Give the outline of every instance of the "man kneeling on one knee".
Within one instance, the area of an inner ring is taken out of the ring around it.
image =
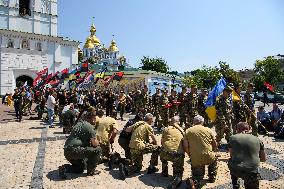
[[[184,142],[184,149],[191,159],[192,182],[190,183],[195,186],[191,187],[200,188],[200,183],[203,179],[205,172],[205,165],[209,165],[208,168],[208,172],[209,182],[215,182],[217,171],[217,153],[216,155],[217,148],[217,144],[215,138],[211,129],[203,126],[204,120],[203,116],[198,115],[194,117],[193,122],[194,126],[186,130]]]
[[[126,168],[122,163],[119,165],[120,175],[121,179],[125,179],[125,176],[133,174],[139,172],[142,168],[143,155],[148,153],[152,153],[149,167],[147,173],[150,174],[158,171],[159,170],[155,167],[158,163],[159,147],[157,143],[156,139],[154,135],[153,129],[151,126],[153,122],[153,115],[149,113],[145,115],[145,121],[140,121],[131,126],[126,129],[126,132],[132,132],[131,140],[129,145],[131,154],[131,159],[133,163],[129,168]],[[152,141],[150,144],[150,137]]]
[[[94,127],[91,125],[96,123],[96,112],[94,108],[89,108],[85,115],[83,117],[73,128],[68,138],[65,143],[64,148],[64,157],[72,164],[66,164],[59,167],[59,176],[64,179],[67,179],[66,173],[83,173],[85,166],[85,159],[87,159],[86,163],[87,171],[87,175],[90,176],[100,173],[95,169],[99,161],[102,151],[98,141],[96,138],[96,133]]]

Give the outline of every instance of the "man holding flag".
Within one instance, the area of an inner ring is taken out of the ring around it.
[[[232,93],[232,88],[227,85],[227,83],[223,77],[217,82],[215,86],[209,94],[207,99],[205,103],[206,110],[205,110],[210,120],[215,123],[215,129],[217,134],[216,138],[216,142],[220,145],[220,142],[223,137],[224,133],[226,133],[226,138],[228,142],[230,136],[232,135],[231,120],[231,106],[229,102],[229,98],[231,91]]]

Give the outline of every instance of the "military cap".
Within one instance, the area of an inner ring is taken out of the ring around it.
[[[201,88],[202,91],[206,91],[207,92],[208,91],[207,88]]]

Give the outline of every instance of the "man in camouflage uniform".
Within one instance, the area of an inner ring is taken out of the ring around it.
[[[224,134],[226,134],[225,139],[226,137],[227,142],[228,142],[230,137],[232,134],[231,117],[232,119],[232,108],[229,99],[232,89],[230,86],[226,86],[221,96],[220,96],[216,99],[216,103],[215,105],[217,117],[215,122],[216,122],[215,126],[216,134],[216,141],[219,146],[222,138],[223,138]]]
[[[141,94],[142,96],[142,106],[144,113],[147,112],[148,112],[149,106],[148,107],[149,103],[149,99],[148,90],[147,86],[144,86],[144,87]]]
[[[209,121],[206,111],[205,112],[206,108],[205,105],[204,105],[206,101],[208,96],[207,95],[207,91],[208,93],[207,89],[203,88],[202,87],[201,92],[198,96],[197,101],[197,106],[198,114],[202,116],[204,119],[204,126],[209,127]]]
[[[180,103],[179,108],[178,106],[180,121],[180,125],[182,128],[183,124],[186,125],[186,121],[187,109],[187,90],[185,86],[182,87],[182,91],[178,96],[178,100]]]
[[[187,127],[191,127],[193,123],[193,119],[197,114],[197,89],[196,85],[192,84],[194,85],[191,85],[191,90],[189,94],[187,96],[188,107],[187,116]]]
[[[247,111],[246,111],[248,122],[252,129],[252,133],[254,136],[258,136],[258,128],[256,124],[256,116],[252,115],[255,114],[254,105],[255,103],[253,91],[254,90],[254,86],[251,82],[248,86],[248,88],[244,96],[244,103],[247,107]]]
[[[152,95],[152,101],[151,99],[152,105],[152,107],[155,118],[155,122],[154,125],[157,126],[158,122],[159,117],[160,119],[159,108],[159,101],[161,97],[160,93],[160,89],[158,88],[156,88],[156,90],[155,94]]]
[[[160,98],[159,105],[159,110],[160,116],[158,120],[158,130],[161,131],[161,129],[166,127],[168,126],[169,112],[169,107],[166,106],[169,104],[169,100],[167,95],[167,91],[165,88],[163,91],[162,89],[162,94]]]
[[[232,120],[232,124],[233,134],[236,134],[236,125],[240,122],[246,122],[246,114],[243,100],[241,94],[240,96],[241,88],[241,84],[237,84],[234,89],[240,99],[234,99],[234,96],[232,100],[233,102],[233,109],[232,107],[233,115],[234,115]]]
[[[134,102],[135,106],[134,104],[135,109],[135,113],[140,113],[140,112],[144,113],[145,109],[144,111],[143,104],[143,96],[141,90],[137,90],[134,96]]]
[[[126,176],[136,173],[140,172],[142,168],[143,156],[143,155],[148,153],[152,153],[149,167],[148,168],[147,173],[150,174],[158,171],[159,170],[155,167],[158,165],[158,157],[160,149],[161,148],[157,145],[157,141],[154,135],[153,129],[151,126],[153,122],[153,115],[149,113],[145,115],[145,121],[140,121],[129,127],[124,131],[128,132],[132,132],[131,140],[129,145],[131,154],[131,159],[133,163],[134,164],[129,167],[125,167],[125,165],[121,163],[119,165],[120,178],[124,180]],[[150,137],[152,141],[150,144]]]
[[[162,164],[162,175],[166,177],[168,176],[168,161],[172,162],[173,172],[173,176],[174,180],[173,181],[168,187],[169,188],[175,188],[179,185],[182,180],[183,173],[184,169],[184,153],[183,144],[184,130],[178,125],[179,121],[179,116],[175,116],[171,118],[171,124],[163,131],[161,141],[161,150],[160,157]]]
[[[66,141],[64,147],[64,157],[72,164],[66,164],[59,167],[59,176],[63,179],[67,179],[66,173],[83,173],[85,166],[85,160],[87,159],[86,163],[87,171],[87,175],[90,176],[95,175],[100,173],[96,169],[97,163],[99,162],[101,154],[101,148],[99,147],[99,143],[96,137],[96,133],[92,124],[96,124],[96,113],[94,108],[89,108],[87,112],[83,117],[82,121],[78,122],[75,126],[70,135]]]
[[[174,117],[177,113],[177,108],[178,108],[176,103],[177,101],[177,97],[176,92],[173,88],[171,91],[171,95],[169,97],[168,96],[169,102],[171,105],[170,109],[169,110],[169,118],[170,118]]]

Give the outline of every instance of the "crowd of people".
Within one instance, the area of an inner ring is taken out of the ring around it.
[[[166,89],[157,88],[155,93],[151,96],[148,92],[147,87],[126,93],[123,89],[119,91],[113,91],[112,89],[87,91],[48,89],[40,92],[25,88],[15,89],[15,93],[11,96],[13,100],[17,119],[21,121],[23,115],[31,114],[33,109],[37,112],[37,118],[46,121],[51,129],[56,126],[54,119],[57,115],[59,119],[59,127],[63,127],[63,132],[70,134],[64,146],[64,157],[72,164],[66,164],[59,167],[59,174],[61,178],[67,178],[66,173],[82,173],[87,163],[87,175],[100,174],[96,167],[100,163],[109,163],[109,167],[118,166],[121,180],[142,170],[143,154],[151,153],[151,158],[147,173],[151,174],[157,172],[158,159],[159,155],[162,163],[162,175],[168,177],[168,161],[173,162],[173,179],[167,188],[175,188],[181,183],[183,176],[185,155],[190,156],[192,178],[187,179],[187,184],[192,188],[200,188],[205,174],[205,165],[208,165],[208,172],[209,182],[215,182],[218,164],[218,149],[222,147],[221,139],[225,136],[230,154],[230,158],[228,166],[231,173],[233,188],[239,188],[238,178],[242,178],[245,183],[245,188],[253,189],[258,188],[260,179],[258,169],[260,161],[266,161],[263,143],[257,137],[259,133],[269,130],[275,131],[275,137],[281,138],[283,133],[284,115],[281,109],[274,103],[272,113],[267,114],[261,106],[256,116],[254,108],[253,84],[249,84],[245,94],[241,95],[242,85],[228,85],[217,98],[215,105],[217,117],[214,121],[210,120],[206,112],[205,102],[208,96],[208,89],[202,89],[198,92],[196,85],[192,85],[189,93],[186,87],[182,87],[182,91],[178,94],[173,88],[170,92]],[[121,158],[120,154],[110,152],[118,134],[119,134],[118,144],[125,150],[125,158]],[[124,120],[126,113],[134,114],[135,118],[129,120],[121,132],[116,119]],[[240,100],[234,100],[231,95],[233,91],[240,95]],[[162,135],[161,143],[158,144],[154,131]],[[268,121],[272,124],[271,128],[267,125]],[[211,129],[215,128],[216,136]]]

